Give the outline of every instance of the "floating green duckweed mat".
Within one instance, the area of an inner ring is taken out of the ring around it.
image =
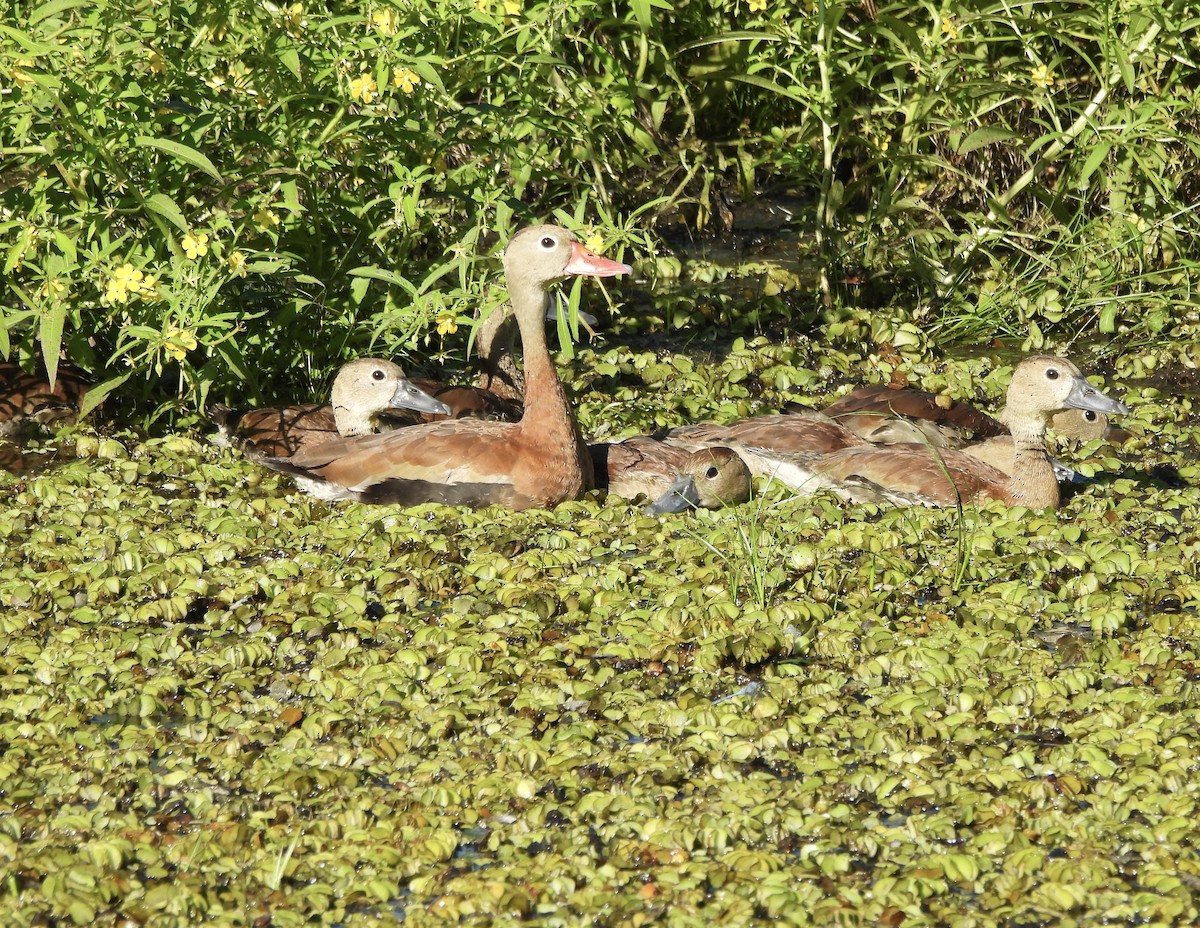
[[[0,477],[0,904],[6,925],[749,925],[1185,925],[1200,919],[1200,657],[1200,500],[1190,402],[1146,387],[1117,390],[1135,409],[1125,424],[1141,436],[1119,451],[1092,443],[1070,458],[1097,478],[1055,513],[985,507],[956,512],[844,506],[828,494],[802,500],[769,486],[743,507],[653,521],[631,502],[594,496],[544,513],[327,506],[294,493],[288,481],[191,437],[65,436],[87,457],[35,476]],[[582,353],[572,378],[586,429],[615,435],[707,414],[737,416],[831,381],[804,351],[748,342],[706,361],[619,350]],[[1006,374],[1000,365],[963,361],[919,374],[920,385],[999,397]]]

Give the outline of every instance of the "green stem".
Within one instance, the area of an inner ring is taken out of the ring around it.
[[[1047,147],[1035,163],[1028,169],[1002,194],[995,198],[996,205],[988,213],[982,225],[975,230],[955,256],[955,266],[953,270],[944,274],[941,281],[943,287],[950,287],[969,259],[986,237],[997,231],[993,226],[999,215],[998,209],[1003,209],[1070,146],[1092,122],[1093,118],[1121,77],[1122,72],[1119,65],[1113,65],[1107,80],[1094,96],[1089,104],[1072,125]],[[1128,57],[1131,65],[1143,55],[1162,29],[1159,23],[1152,23]]]
[[[820,259],[819,283],[823,304],[826,310],[832,309],[833,299],[829,273],[830,258],[828,233],[832,226],[830,212],[833,178],[833,152],[832,129],[828,118],[832,108],[832,96],[828,62],[829,52],[828,45],[827,16],[825,0],[818,0],[818,28],[815,41],[815,47],[821,85],[821,111],[820,115],[823,158],[821,188],[817,211],[817,219],[815,236]]]

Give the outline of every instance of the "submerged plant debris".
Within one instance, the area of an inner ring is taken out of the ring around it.
[[[545,513],[325,505],[197,434],[148,439],[81,428],[44,443],[75,446],[82,458],[39,474],[0,476],[0,900],[7,925],[689,925],[752,923],[886,925],[1184,925],[1200,919],[1200,655],[1200,505],[1191,401],[1150,385],[1109,383],[1134,409],[1124,424],[1139,436],[1119,450],[1092,442],[1069,457],[1094,479],[1055,514],[991,505],[961,512],[849,506],[826,494],[802,500],[766,485],[744,506],[654,520],[634,502],[594,495]],[[938,363],[918,344],[889,358],[749,335],[685,352],[610,346],[582,349],[567,375],[586,433],[612,438],[669,424],[779,409],[787,399],[828,400],[838,382],[884,378],[900,364],[919,386],[999,403],[1011,364],[993,356]]]

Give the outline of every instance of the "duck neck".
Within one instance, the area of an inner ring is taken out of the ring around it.
[[[1045,418],[1026,418],[1009,415],[1006,423],[1012,432],[1013,448],[1013,468],[1009,482],[1009,502],[1035,508],[1057,508],[1060,502],[1059,487],[1045,442],[1047,424]]]
[[[334,403],[333,408],[334,419],[339,435],[349,437],[367,434],[373,431],[374,425],[372,416],[346,406]]]
[[[582,472],[584,458],[590,459],[566,394],[560,382],[547,346],[544,318],[549,296],[541,287],[523,283],[510,286],[510,293],[521,336],[525,373],[525,391],[524,412],[520,422],[522,433],[534,439],[550,453],[557,450],[565,453],[565,458],[573,458]],[[592,485],[589,478],[584,486]]]

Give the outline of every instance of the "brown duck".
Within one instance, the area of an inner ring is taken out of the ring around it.
[[[1013,458],[1011,475],[958,450],[937,448],[922,444],[862,445],[822,456],[794,457],[777,461],[780,471],[787,470],[787,482],[811,491],[827,485],[848,498],[945,507],[989,498],[1036,508],[1057,507],[1060,500],[1058,483],[1045,441],[1050,418],[1064,409],[1090,410],[1105,414],[1127,414],[1125,405],[1108,397],[1091,385],[1072,361],[1048,356],[1034,356],[1018,363],[1008,390],[1004,419],[1011,432]]]
[[[287,457],[304,448],[312,448],[340,437],[367,434],[375,430],[379,416],[392,409],[406,409],[444,414],[450,409],[446,404],[429,396],[407,379],[399,366],[387,360],[365,358],[349,362],[342,367],[334,381],[330,404],[304,404],[284,407],[235,410],[218,403],[209,408],[209,416],[219,427],[217,443],[241,447],[260,455]]]
[[[751,492],[750,471],[735,451],[722,447],[704,448],[693,452],[644,435],[613,443],[593,443],[589,445],[597,486],[628,499],[645,496],[653,501],[646,511],[654,515],[694,508],[717,508],[746,501]]]
[[[574,274],[603,277],[631,272],[631,267],[591,253],[560,226],[546,225],[523,229],[511,239],[503,260],[512,307],[519,328],[525,364],[525,403],[523,419],[515,423],[475,419],[452,419],[375,435],[340,439],[285,460],[266,460],[267,465],[295,475],[303,489],[325,499],[354,499],[367,502],[412,504],[431,502],[472,506],[499,504],[514,509],[548,507],[579,496],[593,485],[592,461],[558,377],[547,346],[544,324],[552,284]]]

